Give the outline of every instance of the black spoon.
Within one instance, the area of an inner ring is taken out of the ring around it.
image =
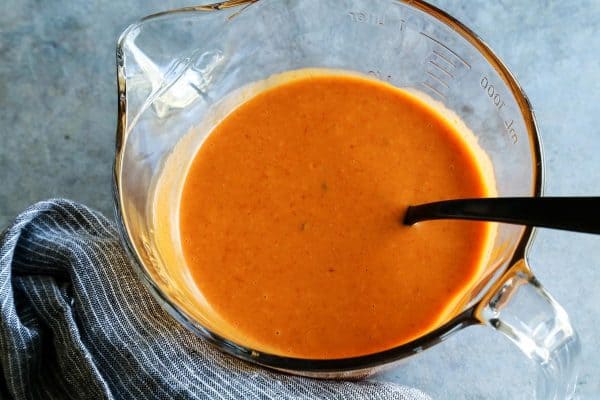
[[[424,220],[445,219],[459,219],[493,221],[581,232],[600,234],[600,197],[515,197],[511,198],[485,198],[450,200],[423,204],[414,206],[409,206],[404,217],[403,223],[408,226]]]

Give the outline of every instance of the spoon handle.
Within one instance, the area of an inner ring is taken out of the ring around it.
[[[439,219],[460,219],[493,221],[550,228],[589,233],[600,233],[600,197],[514,197],[512,198],[488,198],[449,200],[424,204],[413,206],[409,206],[404,218],[404,224],[411,225],[419,221]]]

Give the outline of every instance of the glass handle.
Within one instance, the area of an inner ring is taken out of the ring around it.
[[[573,328],[565,311],[541,285],[533,275],[524,259],[516,263],[488,293],[480,303],[475,313],[482,323],[488,324],[503,334],[519,347],[521,351],[538,364],[539,370],[536,392],[536,399],[573,399],[577,377],[576,361],[581,348],[577,334]]]
[[[185,109],[198,99],[208,99],[208,89],[225,60],[221,35],[227,23],[245,7],[257,0],[229,0],[222,2],[173,10],[148,16],[128,27],[118,39],[116,53],[119,116],[117,134],[117,154],[121,151],[131,128],[139,121],[150,108],[158,119],[167,119],[175,112]],[[187,23],[192,21],[203,28],[198,30],[189,27]],[[191,16],[182,17],[183,11]],[[199,35],[196,31],[206,32]]]

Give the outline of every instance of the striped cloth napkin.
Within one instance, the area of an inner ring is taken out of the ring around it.
[[[166,314],[137,279],[121,246],[114,226],[108,219],[84,206],[65,200],[51,200],[35,204],[20,215],[0,236],[0,399],[279,399],[385,399],[421,400],[429,398],[418,390],[395,385],[365,380],[356,382],[315,380],[281,374],[256,367],[223,354],[206,342],[190,333]]]

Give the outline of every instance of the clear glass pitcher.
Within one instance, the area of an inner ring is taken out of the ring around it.
[[[542,192],[542,163],[540,143],[530,103],[509,71],[482,41],[463,25],[438,9],[420,1],[374,0],[321,1],[317,0],[234,0],[216,4],[180,9],[149,16],[127,28],[117,43],[117,60],[119,108],[114,175],[114,193],[119,227],[125,244],[140,275],[158,301],[182,324],[227,352],[248,361],[295,374],[324,378],[364,376],[423,351],[470,324],[486,324],[505,335],[541,367],[536,396],[541,399],[570,398],[577,378],[574,365],[580,346],[565,310],[549,295],[531,273],[526,256],[533,229],[499,224],[494,250],[485,274],[463,300],[451,319],[436,329],[409,343],[375,354],[346,359],[307,360],[262,353],[226,335],[219,327],[218,316],[199,313],[194,301],[202,301],[186,274],[178,240],[178,201],[185,167],[210,129],[197,129],[198,125],[220,118],[219,101],[248,84],[284,71],[309,67],[341,69],[364,73],[402,88],[420,91],[450,108],[477,136],[478,142],[492,161],[499,196],[540,196]]]

